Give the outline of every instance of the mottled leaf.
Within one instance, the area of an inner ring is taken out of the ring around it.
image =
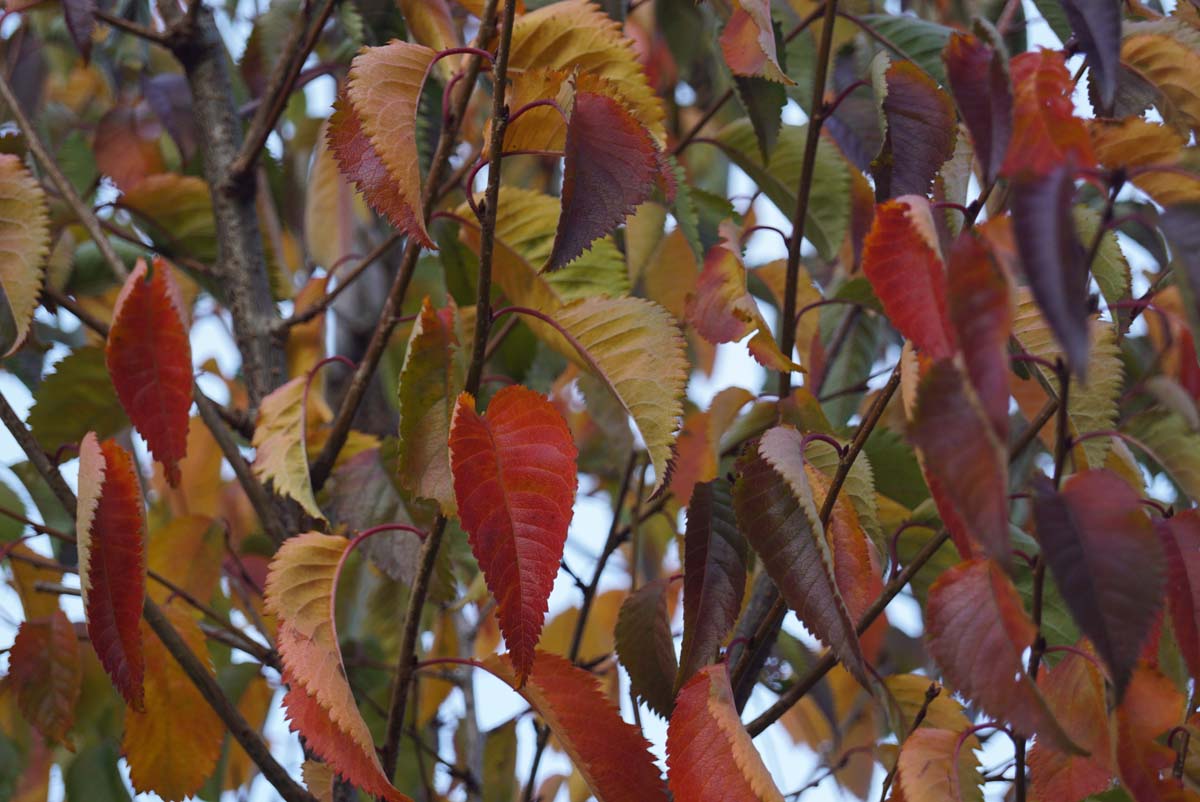
[[[47,617],[27,619],[20,624],[9,653],[9,679],[15,691],[18,705],[25,718],[51,743],[60,742],[73,751],[74,747],[68,734],[74,723],[76,706],[81,693],[82,673],[78,640],[74,626],[61,611],[56,609]]]
[[[759,77],[782,83],[793,83],[780,67],[777,52],[776,39],[771,15],[770,0],[737,0],[722,32],[719,41],[726,64],[735,75]]]
[[[1062,52],[1042,49],[1017,55],[1010,63],[1013,91],[1013,130],[1001,173],[1010,177],[1024,174],[1030,178],[1048,175],[1068,164],[1076,169],[1094,167],[1095,161],[1085,122],[1075,116],[1072,98],[1073,86]]]
[[[1088,756],[1069,754],[1039,740],[1029,751],[1028,759],[1032,789],[1038,799],[1075,802],[1109,787],[1112,778],[1108,707],[1104,678],[1090,661],[1074,653],[1068,653],[1060,662],[1039,678],[1039,685],[1051,710],[1074,741],[1089,752]]]
[[[831,648],[833,652],[864,686],[868,685],[867,673],[856,630],[835,579],[833,559],[805,472],[800,433],[789,427],[775,427],[767,432],[743,457],[739,464],[739,478],[732,492],[738,526],[762,561],[765,569],[788,604],[807,628]]]

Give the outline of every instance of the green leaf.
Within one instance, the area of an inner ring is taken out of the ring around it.
[[[482,761],[483,765],[482,788],[482,802],[511,802],[515,797],[514,781],[517,755],[516,719],[511,719],[484,734]]]
[[[1108,230],[1103,233],[1097,254],[1091,265],[1091,269],[1106,302],[1110,305],[1130,297],[1131,287],[1131,278],[1130,267],[1120,246],[1115,231]],[[1101,222],[1100,214],[1092,208],[1080,205],[1075,207],[1073,211],[1074,221],[1082,243],[1088,248],[1093,242]]]
[[[752,124],[747,120],[738,120],[726,126],[717,136],[716,141],[734,163],[749,175],[784,214],[790,216],[796,207],[796,193],[799,183],[807,126],[782,126],[772,158],[763,163]],[[822,138],[818,146],[811,197],[806,218],[805,237],[811,241],[823,259],[833,260],[847,232],[850,221],[850,176],[849,165],[832,142]]]
[[[26,509],[22,500],[7,483],[0,482],[0,508],[23,516],[26,515]],[[20,537],[24,531],[25,525],[15,519],[5,516],[0,516],[0,543],[5,543],[13,541]]]
[[[1149,449],[1151,457],[1158,462],[1182,492],[1193,500],[1200,499],[1200,434],[1190,429],[1183,417],[1171,412],[1153,410],[1141,414],[1132,419],[1125,430]]]
[[[115,745],[107,739],[79,752],[67,767],[63,777],[67,802],[130,802],[130,798],[118,769],[119,756]]]
[[[107,438],[131,425],[117,397],[106,366],[104,349],[88,346],[77,349],[56,364],[53,373],[47,376],[35,394],[35,401],[27,419],[34,436],[47,452],[53,453],[63,445],[78,444],[89,431],[95,431],[99,438]]]
[[[942,85],[947,81],[941,55],[954,29],[910,15],[866,14],[859,17],[867,26],[890,42],[908,59],[912,61]]]

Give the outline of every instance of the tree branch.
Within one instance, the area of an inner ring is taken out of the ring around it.
[[[29,148],[62,197],[93,240],[114,275],[122,281],[129,275],[123,262],[116,252],[92,210],[82,199],[39,137],[36,129],[21,107],[7,78],[0,72],[0,97],[8,107],[24,137]]]

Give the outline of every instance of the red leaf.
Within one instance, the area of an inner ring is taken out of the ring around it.
[[[132,456],[109,439],[100,444],[94,433],[88,433],[80,447],[78,510],[76,528],[78,543],[80,580],[88,634],[102,665],[127,703],[137,711],[143,708],[144,660],[139,623],[145,594],[144,515],[141,491]]]
[[[695,485],[687,512],[687,522],[684,539],[683,636],[678,677],[675,684],[676,692],[698,670],[715,659],[719,647],[732,628],[740,611],[745,589],[748,548],[734,517],[729,483],[724,478]]]
[[[1162,547],[1136,493],[1122,478],[1107,470],[1092,470],[1070,476],[1061,492],[1038,492],[1034,500],[1034,515],[1039,543],[1073,617],[1111,671],[1118,699],[1122,696],[1139,654],[1144,637],[1162,603],[1166,571]]]
[[[960,520],[972,540],[981,544],[987,552],[1005,565],[1010,558],[1008,522],[1008,476],[1006,451],[994,432],[980,403],[965,377],[951,360],[942,360],[931,366],[920,382],[909,432],[910,439],[920,449],[925,470],[939,510],[948,526]]]
[[[370,795],[394,802],[413,802],[409,797],[399,792],[388,783],[374,754],[364,750],[333,722],[327,710],[320,705],[315,696],[308,695],[303,684],[294,681],[290,673],[285,672],[283,679],[288,688],[283,701],[291,730],[303,734],[305,744],[337,773]]]
[[[375,211],[388,219],[400,230],[416,234],[423,244],[430,245],[419,235],[424,229],[408,199],[402,194],[397,183],[390,175],[385,164],[367,136],[350,102],[342,94],[333,104],[334,111],[330,118],[327,136],[329,145],[343,174],[354,184]]]
[[[1084,121],[1075,116],[1072,99],[1073,83],[1062,52],[1043,49],[1024,53],[1012,58],[1010,65],[1014,95],[1014,118],[1013,131],[1001,173],[1007,176],[1022,174],[1043,175],[1070,161],[1078,168],[1094,167],[1096,163],[1089,134]]]
[[[9,676],[16,692],[17,701],[23,715],[48,741],[62,743],[74,752],[68,733],[74,723],[75,707],[81,693],[82,675],[77,635],[74,626],[60,610],[55,610],[49,617],[21,622],[9,654]]]
[[[667,738],[667,759],[669,786],[676,802],[709,802],[713,800],[760,800],[764,802],[783,802],[783,797],[775,785],[749,735],[743,727],[733,701],[733,695],[725,665],[718,663],[699,670],[680,692],[669,724]]]
[[[1159,524],[1158,529],[1167,559],[1168,572],[1167,597],[1172,622],[1180,650],[1193,677],[1200,677],[1200,514],[1195,510],[1185,510]]]
[[[139,103],[135,105],[121,104],[113,107],[97,122],[92,149],[97,167],[101,173],[108,175],[121,190],[127,192],[148,176],[165,172],[165,166],[159,143],[163,127],[147,103]]]
[[[1060,663],[1039,679],[1039,685],[1051,710],[1074,741],[1091,753],[1087,757],[1065,753],[1040,740],[1033,745],[1028,756],[1032,786],[1035,799],[1074,802],[1109,788],[1112,776],[1109,757],[1111,753],[1105,684],[1104,679],[1091,661],[1069,652]]]
[[[1022,655],[1036,637],[1036,629],[1022,606],[1020,596],[1010,580],[993,560],[979,559],[962,563],[944,572],[930,588],[926,613],[928,646],[949,684],[977,703],[990,716],[1011,722],[1017,731],[1027,734],[1035,733],[1068,750],[1078,752],[1051,713],[1034,683],[1025,671]]]
[[[910,61],[895,61],[886,72],[886,93],[882,105],[886,128],[881,158],[872,164],[876,184],[876,199],[881,200],[908,195],[926,196],[942,165],[953,155],[957,128],[954,107],[950,99],[927,73]]]
[[[928,203],[924,198],[910,196],[885,202],[877,207],[873,223],[864,243],[863,270],[883,305],[887,317],[898,330],[926,355],[934,359],[941,359],[952,355],[955,351],[947,310],[945,273],[937,247],[937,240]]]
[[[500,626],[513,657],[519,685],[530,672],[547,608],[547,600],[555,580],[572,514],[577,481],[576,448],[563,417],[543,396],[522,386],[508,386],[496,393],[484,417],[475,412],[475,399],[465,393],[459,397],[451,424],[449,445],[455,492],[462,524],[498,608]]]
[[[527,682],[516,688],[542,718],[586,781],[599,802],[666,802],[667,798],[660,773],[649,750],[650,745],[638,729],[622,720],[617,710],[601,690],[594,675],[573,665],[562,657],[539,651],[534,654],[533,667]],[[509,656],[495,656],[488,661],[488,668],[515,687],[519,682],[512,674],[513,667]]]
[[[664,718],[670,717],[674,696],[673,683],[678,670],[668,610],[668,595],[671,583],[667,578],[660,578],[644,585],[628,596],[622,604],[615,627],[616,648],[621,662],[629,674],[631,691],[639,697],[655,712]]]
[[[1009,286],[1005,274],[993,260],[989,250],[978,237],[964,232],[951,247],[948,270],[948,295],[949,313],[967,370],[968,375],[999,441],[1007,443],[1009,397],[1009,361],[1007,345],[1012,323]]]
[[[178,462],[186,456],[190,406],[192,402],[193,379],[190,343],[183,319],[182,302],[166,261],[156,258],[150,271],[142,259],[129,276],[116,302],[106,348],[106,362],[117,394],[131,421],[146,440],[151,453],[162,464],[170,485],[177,486],[180,480]]]
[[[739,478],[734,488],[734,506],[740,528],[763,562],[765,569],[802,623],[834,652],[846,667],[865,688],[870,686],[856,629],[835,580],[833,560],[805,473],[800,434],[790,427],[779,426],[768,431],[739,461]]]
[[[1013,122],[1013,104],[1012,89],[1003,55],[979,39],[970,35],[954,33],[943,54],[950,88],[973,141],[976,155],[983,169],[983,178],[986,183],[993,181],[1003,164],[1012,132]]]
[[[656,142],[651,134],[623,102],[612,97],[587,91],[576,92],[567,131],[562,196],[562,210],[547,270],[562,268],[588,249],[595,240],[617,228],[636,207],[649,198],[661,171]]]
[[[1083,247],[1078,238],[1072,212],[1074,188],[1071,165],[1051,169],[1044,173],[1013,180],[1011,205],[1014,234],[1024,274],[1028,280],[1036,301],[1066,355],[1068,364],[1080,375],[1088,363],[1089,338],[1088,329],[1088,272]]]

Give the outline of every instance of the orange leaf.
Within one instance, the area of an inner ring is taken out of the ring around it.
[[[175,487],[180,481],[179,460],[186,456],[188,427],[193,385],[191,349],[180,296],[166,262],[156,257],[151,271],[142,259],[129,276],[117,299],[106,347],[106,363],[119,399],[131,421],[146,440],[151,453],[163,466],[170,484]]]
[[[55,610],[49,617],[21,622],[9,654],[9,677],[15,688],[18,704],[24,716],[49,741],[62,743],[74,751],[68,732],[74,723],[75,707],[81,693],[82,675],[77,635],[74,626],[60,610]]]
[[[1136,802],[1182,802],[1186,799],[1195,799],[1194,795],[1186,795],[1181,781],[1171,776],[1171,768],[1176,752],[1161,743],[1168,731],[1179,723],[1186,708],[1186,700],[1171,680],[1154,668],[1142,663],[1134,672],[1124,698],[1116,713],[1117,742],[1114,750],[1117,772],[1122,784]]]
[[[1095,167],[1095,158],[1087,128],[1083,120],[1075,116],[1072,99],[1073,85],[1061,51],[1041,50],[1021,54],[1011,59],[1010,66],[1014,96],[1013,129],[1005,161],[1001,169],[1002,175],[1011,176],[1023,173],[1042,175],[1071,160],[1076,168]]]
[[[496,393],[484,417],[477,413],[473,396],[461,394],[450,425],[450,448],[454,485],[461,521],[491,592],[498,602],[500,626],[512,654],[519,684],[523,684],[530,671],[572,515],[577,482],[576,449],[564,419],[543,396],[522,386],[508,386]]]
[[[622,720],[617,710],[601,691],[595,676],[573,665],[564,658],[538,651],[534,656],[528,681],[516,688],[542,718],[588,784],[599,802],[666,802],[667,798],[660,774],[649,751],[650,745],[636,728]],[[490,657],[487,668],[514,687],[519,683],[509,656]]]
[[[110,439],[100,443],[93,432],[84,437],[80,450],[77,528],[80,581],[88,633],[102,665],[127,703],[136,710],[142,709],[144,668],[142,638],[139,624],[145,593],[145,564],[143,546],[145,524],[141,491],[132,456]]]
[[[715,344],[734,342],[755,331],[754,337],[746,344],[755,360],[770,370],[801,370],[800,366],[782,353],[747,286],[747,272],[741,257],[737,229],[722,228],[723,241],[708,250],[694,294],[689,297],[686,306],[687,321],[707,340]]]
[[[738,0],[720,37],[720,45],[726,62],[733,73],[737,75],[759,77],[786,84],[794,83],[783,71],[778,63],[776,41],[772,20],[769,0]]]
[[[593,242],[618,227],[635,208],[649,198],[656,181],[665,178],[656,142],[652,134],[621,99],[590,91],[578,91],[575,95],[566,135],[561,214],[547,270],[562,268],[592,246]]]
[[[973,750],[979,748],[978,740],[972,735],[960,741],[960,732],[928,727],[922,727],[908,735],[900,748],[897,779],[903,790],[904,798],[910,802],[959,802],[982,799],[979,764]]]
[[[783,802],[783,798],[762,761],[734,706],[733,695],[725,665],[720,663],[700,669],[678,694],[669,725],[667,739],[667,758],[669,785],[676,802],[708,802],[712,800],[758,800],[762,802]]]
[[[144,712],[127,710],[122,748],[129,763],[132,784],[138,792],[153,792],[167,800],[182,800],[197,793],[214,770],[221,754],[225,731],[223,723],[192,681],[146,624],[142,624],[145,647],[146,671]],[[163,610],[189,649],[208,666],[206,638],[195,620],[178,608],[168,607]]]
[[[930,652],[941,668],[949,684],[977,703],[988,715],[1011,722],[1019,732],[1037,734],[1066,750],[1079,751],[1054,718],[1034,683],[1025,671],[1022,654],[1033,642],[1037,630],[1024,611],[1019,594],[1009,579],[992,560],[979,559],[962,563],[944,572],[929,590],[927,608],[927,640]]]
[[[148,104],[140,103],[136,105],[117,105],[107,112],[97,124],[92,148],[98,170],[110,177],[120,190],[128,191],[147,176],[165,172],[165,164],[159,145],[162,129],[161,123]]]
[[[346,538],[310,531],[289,539],[273,557],[266,584],[266,609],[280,619],[276,642],[284,667],[284,679],[290,688],[284,699],[292,729],[301,733],[315,752],[347,780],[368,793],[395,801],[408,802],[408,798],[394,789],[382,771],[369,730],[360,713],[345,674],[334,618],[335,576],[349,544]]]
[[[936,234],[928,201],[922,197],[909,195],[877,205],[873,223],[864,243],[863,270],[883,305],[884,310],[892,324],[922,352],[934,360],[951,356],[955,349],[947,311],[945,270],[938,250]]]
[[[1028,756],[1032,786],[1036,799],[1074,802],[1109,788],[1112,776],[1109,727],[1104,679],[1091,661],[1069,652],[1059,664],[1039,678],[1039,684],[1051,709],[1069,735],[1091,754],[1087,757],[1065,753],[1040,740],[1033,745]]]

